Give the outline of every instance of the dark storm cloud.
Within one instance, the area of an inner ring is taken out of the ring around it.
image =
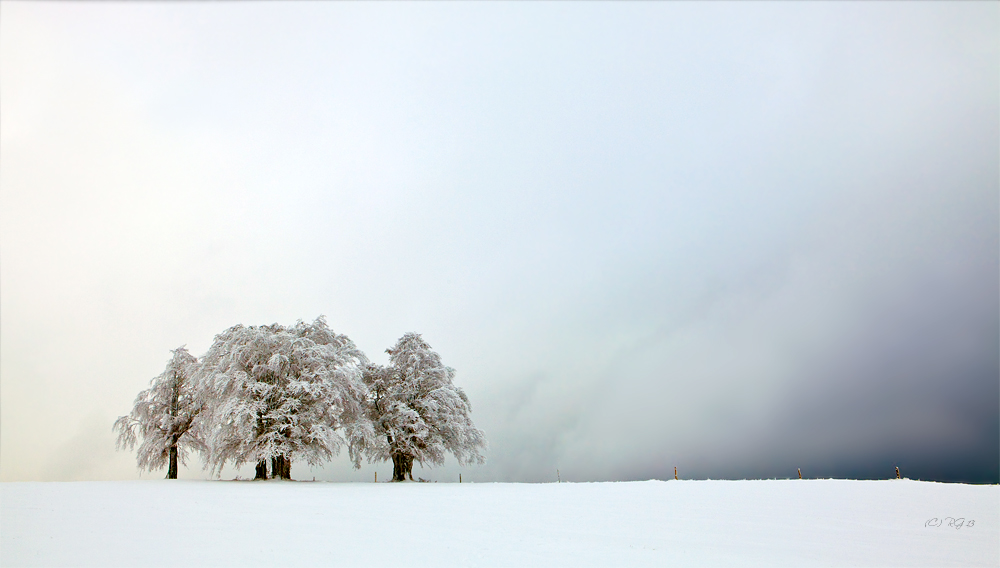
[[[701,195],[680,207],[684,216],[668,210],[653,213],[666,227],[644,244],[642,265],[624,266],[610,259],[608,286],[582,303],[600,319],[589,337],[573,328],[559,346],[580,342],[572,352],[596,360],[582,368],[550,369],[568,386],[547,396],[534,378],[499,397],[521,411],[496,425],[506,434],[495,467],[508,478],[548,479],[559,462],[564,475],[576,479],[667,478],[678,463],[687,475],[705,477],[794,476],[796,466],[818,476],[887,477],[898,464],[910,477],[995,483],[1000,459],[998,272],[998,154],[996,49],[987,47],[991,32],[960,18],[932,22],[925,13],[888,33],[847,21],[828,22],[829,39],[793,119],[777,126],[780,142],[764,150],[747,148],[756,164],[737,175],[702,174]],[[727,155],[713,166],[725,171],[743,165],[747,155]],[[684,232],[683,218],[697,219],[690,234]],[[679,253],[669,247],[674,239],[684,243]],[[623,247],[614,252],[627,258],[633,251]]]

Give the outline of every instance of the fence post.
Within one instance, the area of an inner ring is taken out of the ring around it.
[[[675,465],[674,470],[674,479],[676,480],[678,479],[677,468]]]
[[[798,478],[801,479],[802,479],[801,469],[799,468],[797,468],[798,474]]]
[[[895,467],[897,479],[901,479],[900,471],[899,470],[898,466]]]

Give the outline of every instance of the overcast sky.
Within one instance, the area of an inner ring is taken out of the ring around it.
[[[181,344],[201,356],[216,334],[235,324],[292,323],[322,315],[377,362],[403,332],[418,331],[456,372],[491,443],[486,466],[460,470],[455,463],[415,474],[437,480],[553,481],[669,478],[677,466],[682,477],[721,478],[812,476],[890,477],[896,466],[913,478],[998,482],[1000,468],[1000,3],[324,3],[24,3],[0,2],[0,481],[139,478],[132,452],[115,452],[111,425]],[[388,479],[391,463],[354,470],[342,458],[319,470],[293,464],[296,479],[370,480],[377,468]],[[207,477],[196,462],[181,477]]]

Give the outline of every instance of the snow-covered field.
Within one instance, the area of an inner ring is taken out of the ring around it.
[[[179,566],[213,565],[268,566],[679,566],[1000,566],[1000,487],[908,481],[785,480],[773,481],[660,481],[617,483],[491,484],[163,481],[0,484],[0,565]]]

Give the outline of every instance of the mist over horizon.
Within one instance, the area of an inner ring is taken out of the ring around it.
[[[485,466],[415,468],[414,475],[433,480],[549,482],[651,479],[725,479],[816,477],[883,479],[894,477],[968,483],[1000,483],[1000,6],[995,3],[538,3],[138,3],[36,3],[2,0],[0,24],[0,481],[162,478],[135,470],[135,453],[115,450],[112,425],[182,344],[199,357],[228,326],[310,321],[321,315],[377,363],[404,332],[418,332],[456,373],[490,445]],[[345,481],[387,480],[393,464],[365,464],[357,471],[343,454],[321,469],[294,462],[293,478]],[[206,478],[198,462],[187,464],[181,478]],[[221,475],[252,477],[253,466]]]

